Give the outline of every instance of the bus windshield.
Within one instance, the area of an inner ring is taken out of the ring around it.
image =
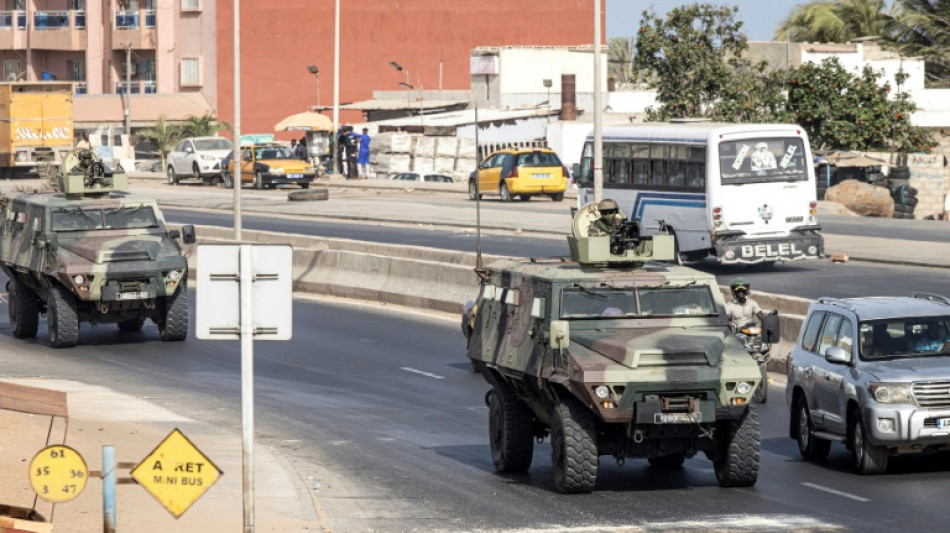
[[[671,287],[628,289],[588,289],[581,287],[565,290],[562,294],[561,317],[566,318],[640,317],[645,316],[696,315],[705,316],[716,315],[717,311],[708,287],[704,286],[691,286],[689,287]]]
[[[720,172],[722,184],[735,184],[769,182],[804,181],[808,179],[804,145],[801,138],[762,138],[720,142],[719,149]]]

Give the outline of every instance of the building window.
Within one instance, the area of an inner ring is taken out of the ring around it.
[[[8,81],[16,81],[21,79],[23,73],[22,70],[22,61],[18,58],[13,60],[4,60],[3,65],[3,80]]]
[[[198,58],[183,58],[181,62],[181,86],[201,86],[200,71],[200,64]]]
[[[182,0],[181,5],[181,11],[200,11],[200,0]]]
[[[81,59],[72,59],[67,61],[68,77],[69,81],[75,81],[82,82],[86,81],[85,61]]]
[[[155,59],[141,59],[139,62],[139,77],[144,80],[155,80]]]

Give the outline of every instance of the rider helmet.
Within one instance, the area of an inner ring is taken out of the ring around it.
[[[598,210],[600,214],[604,217],[616,214],[619,210],[618,204],[612,199],[605,199],[598,203]]]
[[[746,293],[746,296],[750,291],[750,284],[748,280],[742,277],[736,277],[730,284],[730,288],[734,296],[739,292],[742,291]]]

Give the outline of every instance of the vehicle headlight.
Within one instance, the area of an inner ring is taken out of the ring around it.
[[[173,280],[177,280],[181,274],[177,271],[174,271],[174,270],[169,272],[168,277]]]
[[[914,400],[912,396],[910,384],[902,383],[868,383],[868,389],[874,399],[879,403],[892,404],[915,404]]]
[[[81,275],[75,275],[73,279],[74,283],[78,285],[78,284],[82,284],[84,281],[84,277]]]
[[[601,399],[606,399],[609,395],[609,391],[608,387],[602,385],[595,388],[594,391],[596,396]]]
[[[203,160],[212,161],[216,161],[217,159],[216,157],[208,155],[202,155],[199,157]]]
[[[314,167],[306,167],[304,170],[305,173],[314,173],[316,172],[316,168]]]
[[[281,167],[276,167],[278,168],[273,168],[269,171],[273,174],[277,174],[285,172],[283,171],[285,170]]]
[[[740,382],[737,386],[736,391],[741,395],[746,395],[750,393],[752,389],[752,385],[747,382]]]

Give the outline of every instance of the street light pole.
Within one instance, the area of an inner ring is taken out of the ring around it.
[[[315,75],[316,79],[317,93],[317,107],[320,108],[320,84],[319,71],[318,67],[314,65],[311,65],[306,68],[310,73]]]
[[[412,87],[409,82],[409,71],[394,61],[390,61],[388,64],[398,71],[405,73],[406,80],[404,84],[400,82],[400,85],[404,85],[407,89],[406,95],[407,101],[407,110],[410,105],[410,94],[409,89]]]
[[[333,127],[332,131],[333,139],[333,148],[332,161],[333,167],[331,174],[336,173],[338,169],[339,154],[338,137],[337,131],[339,120],[339,48],[340,20],[340,0],[335,0],[334,46],[334,97],[333,120]]]
[[[593,118],[594,134],[593,157],[592,161],[594,186],[594,202],[601,202],[603,194],[603,160],[601,92],[601,4],[602,0],[594,0],[594,51],[593,56],[594,60],[593,101],[594,110]]]

